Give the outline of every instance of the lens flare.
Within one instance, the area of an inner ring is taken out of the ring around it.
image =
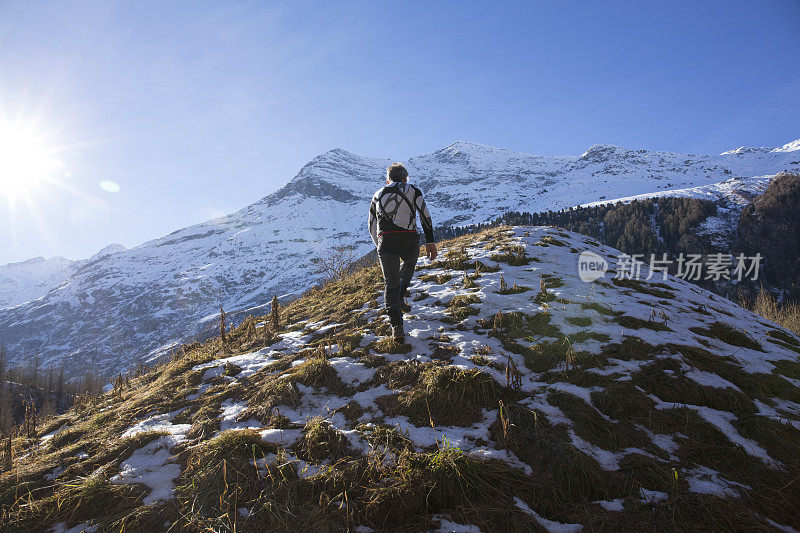
[[[53,179],[63,170],[63,162],[55,155],[55,151],[48,146],[46,137],[29,125],[0,120],[0,197],[6,197],[9,203],[13,204],[17,199],[26,197],[44,183]]]
[[[117,193],[121,190],[119,184],[113,181],[109,180],[103,180],[99,182],[100,188],[107,192],[112,193]]]

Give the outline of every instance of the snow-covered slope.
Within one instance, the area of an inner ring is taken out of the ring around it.
[[[46,259],[42,257],[33,258],[25,261],[12,263],[0,266],[0,309],[19,305],[40,298],[67,280],[81,267],[107,255],[125,250],[124,246],[117,244],[113,244],[104,248],[88,260],[76,261],[57,256]]]
[[[44,297],[15,308],[0,311],[0,339],[16,359],[38,353],[43,364],[58,366],[67,357],[74,372],[90,369],[108,374],[126,367],[137,359],[195,334],[223,306],[227,311],[265,305],[274,294],[285,295],[299,292],[315,283],[309,269],[313,258],[334,244],[352,245],[357,255],[368,252],[372,245],[366,230],[367,200],[381,184],[384,171],[391,159],[365,157],[336,148],[310,161],[286,186],[233,214],[180,230],[129,250],[90,263]],[[459,141],[445,148],[407,161],[413,182],[425,190],[435,225],[483,222],[508,210],[538,211],[669,188],[687,188],[716,183],[733,176],[760,176],[800,167],[799,151],[740,151],[718,155],[688,155],[596,145],[580,156],[536,156]]]
[[[636,200],[664,197],[679,197],[692,198],[745,206],[756,197],[764,192],[775,175],[767,176],[741,177],[730,178],[722,182],[687,188],[679,188],[617,198],[610,200],[603,200],[586,203],[581,206],[593,206],[619,202],[626,203]]]
[[[613,528],[623,531],[787,531],[800,526],[797,481],[800,470],[800,338],[721,297],[670,276],[645,283],[616,278],[614,271],[589,284],[579,279],[579,253],[593,251],[613,266],[620,252],[576,233],[541,227],[498,228],[458,239],[433,263],[423,259],[411,287],[412,309],[406,316],[406,345],[387,340],[378,268],[373,265],[303,298],[283,311],[283,330],[265,335],[255,320],[232,331],[225,345],[217,338],[188,350],[175,360],[52,422],[24,444],[25,455],[0,480],[0,490],[31,491],[9,506],[14,530],[54,525],[157,531],[201,524],[213,530],[285,530],[423,531],[442,526],[444,531],[592,531]],[[92,508],[84,495],[100,486],[108,506]]]

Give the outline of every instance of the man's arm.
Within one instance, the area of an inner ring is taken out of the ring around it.
[[[432,220],[420,189],[416,189],[417,193],[415,200],[415,206],[420,214],[420,220],[426,240],[426,255],[432,262],[437,256],[438,252],[434,240]]]
[[[420,214],[420,220],[425,237],[426,243],[434,243],[433,226],[431,217],[421,192],[417,188],[417,195],[415,201],[416,207]]]
[[[370,234],[373,241],[377,249],[378,246],[377,223],[377,214],[376,197],[373,197],[370,205],[369,212],[369,218],[368,225]]]

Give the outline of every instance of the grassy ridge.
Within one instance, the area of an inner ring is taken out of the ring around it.
[[[42,427],[36,436],[13,439],[13,464],[0,475],[0,502],[4,530],[42,531],[57,523],[94,523],[109,531],[180,531],[349,530],[357,526],[414,531],[438,527],[439,515],[489,531],[541,531],[541,517],[594,530],[696,530],[769,529],[766,518],[797,527],[800,523],[800,431],[762,414],[755,401],[767,403],[776,398],[800,404],[800,390],[789,380],[800,379],[800,363],[783,358],[771,374],[745,372],[735,359],[695,345],[641,340],[633,331],[667,335],[679,326],[627,314],[592,299],[570,301],[565,278],[542,274],[538,290],[494,290],[504,298],[526,298],[542,308],[537,313],[486,308],[491,277],[546,262],[551,249],[569,247],[569,234],[542,238],[539,255],[519,244],[505,227],[448,241],[441,261],[420,267],[430,291],[446,284],[459,294],[427,305],[440,310],[440,331],[426,339],[427,359],[412,357],[420,349],[381,338],[389,327],[377,309],[381,280],[378,265],[368,265],[311,291],[282,311],[277,331],[269,326],[271,317],[251,317],[221,337],[180,349],[172,360],[124,383],[116,391],[83,403]],[[111,482],[135,451],[167,441],[178,426],[186,428],[169,448],[172,464],[180,466],[172,499],[143,504],[150,490],[144,485]],[[698,338],[739,348],[771,350],[799,345],[797,338],[775,328],[774,343],[760,341],[721,322],[698,328]],[[741,436],[761,445],[781,467],[768,465],[732,441],[698,411],[705,408],[733,414],[731,424]],[[207,363],[281,345],[287,346],[264,367],[244,377],[244,362],[198,368]],[[691,491],[689,473],[705,468],[731,482],[731,495],[722,497]],[[669,286],[608,283],[607,291],[630,291],[632,298],[674,298]],[[446,427],[467,431],[486,422],[487,434],[475,438],[476,451],[466,451],[442,436]],[[703,385],[685,375],[684,365],[726,379],[735,389]],[[221,431],[227,409],[239,404],[245,406],[234,422],[256,421],[258,428]],[[139,422],[169,412],[169,426],[124,437]],[[300,422],[293,413],[307,409],[314,394],[328,401],[328,411],[310,413]],[[365,381],[346,380],[338,369],[342,359],[364,371]],[[486,341],[468,353],[453,338],[464,331]],[[581,309],[581,315],[565,314],[573,330],[563,332],[557,307]],[[262,437],[265,430],[299,436],[292,442],[272,442]],[[598,329],[599,325],[619,327],[630,334],[615,339]],[[623,500],[623,512],[610,511],[596,501]],[[628,380],[610,370],[624,362],[633,366]],[[424,428],[440,432],[433,443],[418,440]],[[648,501],[647,490],[665,494],[664,501]],[[476,248],[488,251],[492,261],[472,257]],[[375,393],[373,408],[355,398]],[[412,422],[406,428],[391,422],[400,416]],[[602,452],[611,452],[617,464],[610,468]],[[658,446],[658,435],[675,446]],[[535,393],[521,384],[538,382]],[[375,415],[368,423],[361,417],[370,410]],[[58,429],[47,442],[40,438]]]

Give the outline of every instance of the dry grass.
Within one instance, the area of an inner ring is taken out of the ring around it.
[[[800,362],[776,360],[774,374],[749,374],[731,357],[721,357],[701,348],[677,345],[653,346],[632,336],[611,340],[588,330],[566,338],[547,314],[500,313],[479,322],[476,331],[496,337],[508,351],[520,353],[541,383],[563,382],[594,388],[590,402],[563,392],[553,392],[545,398],[572,420],[571,425],[549,423],[543,413],[525,404],[530,396],[504,384],[505,353],[483,346],[463,355],[483,367],[464,370],[448,365],[460,352],[446,335],[435,334],[426,339],[434,362],[412,360],[389,363],[380,353],[410,352],[413,347],[385,339],[361,346],[365,328],[380,336],[389,329],[382,316],[367,324],[362,307],[375,308],[381,286],[378,266],[370,264],[312,290],[286,307],[282,316],[289,330],[303,329],[302,320],[341,322],[342,326],[313,338],[310,344],[233,385],[223,376],[206,383],[212,387],[194,401],[187,398],[201,383],[203,372],[191,370],[199,363],[253,350],[279,339],[281,332],[254,338],[250,320],[229,331],[225,345],[218,338],[186,348],[184,355],[137,378],[116,399],[107,394],[44,424],[39,434],[65,427],[48,445],[38,447],[38,439],[14,439],[15,469],[0,475],[0,529],[12,531],[44,530],[57,522],[97,521],[103,531],[160,531],[170,521],[173,531],[348,531],[362,525],[389,531],[430,530],[439,526],[431,517],[445,512],[455,521],[490,531],[532,531],[541,527],[513,503],[517,496],[547,519],[584,525],[585,530],[765,530],[764,516],[792,526],[800,525],[800,440],[794,427],[756,413],[753,398],[768,404],[776,397],[800,403],[800,391],[787,378],[800,379]],[[109,484],[121,461],[159,434],[145,434],[119,441],[119,434],[144,416],[184,409],[173,421],[192,424],[187,441],[173,450],[181,467],[176,500],[142,506],[143,486]],[[306,421],[301,439],[288,450],[263,442],[257,431],[219,432],[220,403],[229,397],[249,403],[241,418],[257,417],[266,428],[301,428],[279,412],[301,404],[300,383],[351,400],[325,416],[348,419],[369,449],[363,456],[327,418],[313,417]],[[529,475],[500,461],[487,461],[459,450],[445,440],[424,450],[414,445],[407,431],[390,425],[381,416],[405,415],[418,427],[469,426],[483,419],[485,409],[499,412],[487,435],[474,444],[508,450],[532,469]],[[465,246],[482,245],[510,263],[535,260],[519,254],[506,230],[500,228],[456,240],[438,266],[458,268],[457,279],[497,269],[472,260],[464,252]],[[772,470],[737,446],[690,408],[656,409],[649,393],[666,402],[687,403],[732,411],[740,417],[733,424],[742,436],[760,443],[787,471]],[[717,469],[725,478],[754,487],[737,500],[690,493],[686,479],[675,480],[671,470],[699,466]],[[340,353],[378,370],[368,383],[345,387],[320,346],[332,342],[340,345]],[[609,358],[649,361],[628,382],[586,371],[590,367],[602,367]],[[601,448],[619,453],[620,471],[604,471],[593,458],[574,447],[570,432]],[[681,358],[687,365],[722,376],[742,390],[706,388],[682,375]],[[600,313],[567,318],[580,329],[623,314],[590,300],[580,306]],[[354,394],[383,385],[392,392],[375,400],[383,412],[363,424],[370,409],[351,399]],[[650,441],[644,429],[675,438],[677,461]],[[709,344],[719,340],[748,343],[734,332],[713,325],[703,331]],[[800,339],[777,327],[770,334],[770,343],[800,351]],[[640,487],[669,493],[669,499],[655,506],[639,502]],[[480,304],[473,294],[452,300],[447,308],[457,315]],[[625,499],[624,513],[609,513],[591,502],[616,498]],[[623,288],[666,298],[668,287],[655,283]],[[604,346],[600,356],[579,351],[577,345],[592,339]],[[545,296],[564,282],[553,276],[542,278]],[[58,465],[67,467],[55,483],[44,478]],[[299,463],[324,467],[310,477]],[[562,246],[556,239],[542,239],[542,246]],[[248,518],[236,512],[242,506],[253,512]],[[226,375],[237,375],[240,369],[229,366]],[[536,344],[523,348],[520,338]]]
[[[734,328],[722,322],[714,322],[705,328],[697,327],[688,328],[694,333],[708,337],[720,340],[732,346],[743,347],[755,350],[762,350],[760,344],[754,340],[745,333]]]
[[[500,263],[506,263],[512,266],[522,266],[530,264],[532,258],[526,254],[525,246],[514,245],[516,246],[511,246],[505,247],[501,253],[494,254],[489,258],[493,261]]]
[[[457,295],[448,303],[446,312],[449,318],[445,322],[456,324],[461,322],[469,316],[477,315],[479,311],[470,304],[480,304],[481,300],[476,296],[471,294]]]
[[[613,319],[622,327],[628,329],[640,329],[645,328],[657,331],[664,331],[671,332],[673,330],[664,324],[660,322],[645,320],[628,315],[622,315]]]
[[[385,396],[378,399],[387,415],[402,414],[408,416],[413,423],[419,426],[449,425],[468,426],[483,419],[482,410],[496,408],[499,401],[506,398],[506,393],[491,375],[477,369],[461,370],[454,367],[437,364],[428,364],[417,375],[416,381],[406,390],[397,395]]]
[[[309,419],[303,430],[303,435],[297,445],[297,456],[308,461],[319,462],[326,460],[335,461],[350,454],[347,440],[342,433],[333,428],[328,420],[320,416]]]
[[[187,460],[186,469],[176,490],[181,508],[189,511],[182,516],[185,525],[200,529],[209,528],[216,529],[233,530],[238,519],[238,508],[244,506],[257,498],[263,487],[257,464],[257,460],[274,451],[276,446],[263,443],[258,432],[250,430],[225,432],[193,449]]]
[[[782,326],[800,336],[800,304],[794,303],[781,303],[774,297],[761,288],[761,289],[754,300],[744,300],[740,302],[742,306]]]
[[[632,279],[616,278],[612,278],[612,282],[615,286],[631,289],[638,292],[664,299],[673,300],[675,299],[675,295],[670,286],[662,283],[646,282]]]
[[[582,316],[580,317],[567,317],[566,320],[569,323],[576,326],[585,328],[590,326],[592,322],[589,317]]]

